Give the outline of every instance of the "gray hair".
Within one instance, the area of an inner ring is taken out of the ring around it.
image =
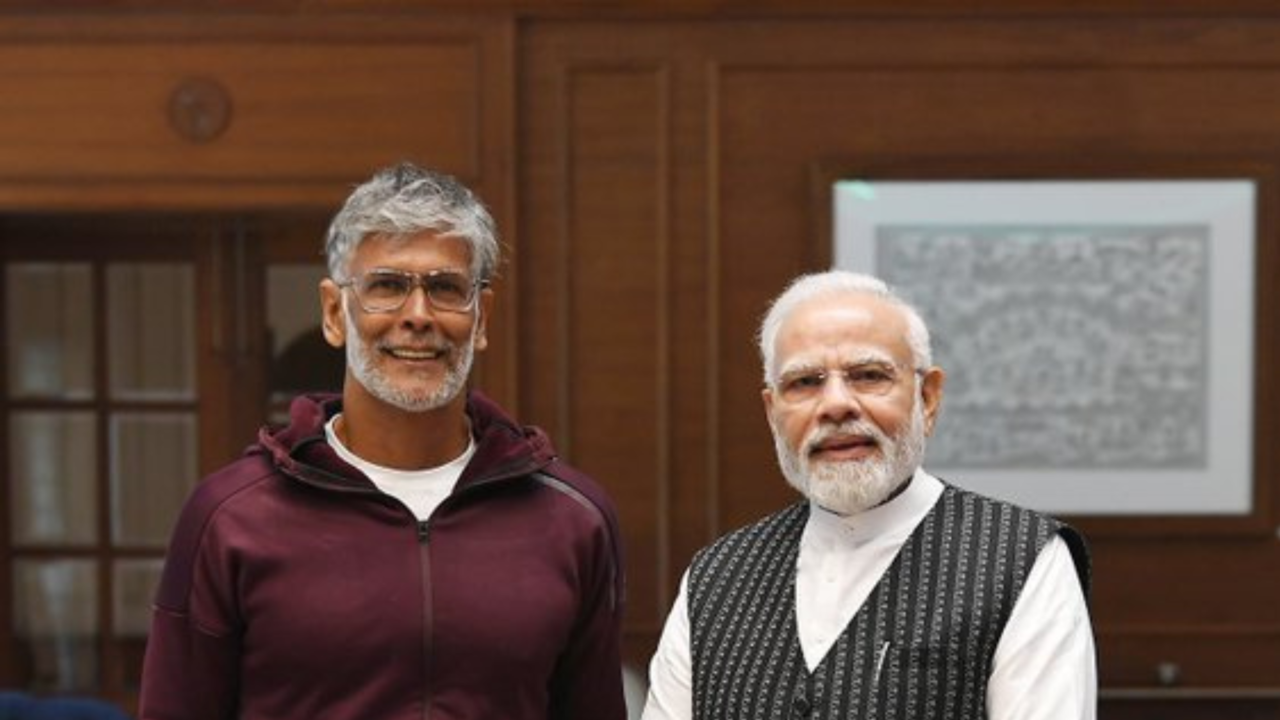
[[[784,292],[773,301],[762,322],[757,337],[763,368],[765,385],[772,387],[777,381],[777,368],[775,364],[776,339],[782,325],[799,305],[817,297],[846,294],[860,294],[882,299],[901,311],[907,324],[907,343],[911,350],[914,369],[926,368],[932,365],[930,338],[927,327],[918,311],[909,303],[894,292],[885,282],[871,275],[841,270],[831,270],[801,276],[792,281]]]
[[[492,217],[481,201],[457,179],[447,174],[424,169],[406,161],[383,169],[354,190],[330,223],[325,246],[329,274],[336,280],[345,280],[349,271],[351,256],[362,241],[374,234],[397,238],[407,237],[426,230],[465,240],[470,249],[470,269],[475,280],[489,280],[495,275],[500,258],[500,250]]]

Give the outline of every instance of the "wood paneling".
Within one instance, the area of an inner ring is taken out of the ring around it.
[[[569,416],[559,436],[575,461],[593,467],[632,521],[628,554],[636,562],[629,578],[633,588],[655,588],[663,549],[658,543],[666,512],[669,465],[666,432],[669,415],[669,282],[666,261],[668,251],[664,76],[656,69],[573,68],[565,79],[570,127],[564,162],[569,174],[570,223],[561,244],[568,313],[563,330],[567,355],[559,382]],[[654,607],[633,595],[632,622],[655,624]]]
[[[989,177],[1011,164],[1066,169],[1078,177],[1110,161],[1154,169],[1245,163],[1269,176],[1280,163],[1280,23],[1273,21],[1067,18],[1005,20],[769,22],[535,23],[526,28],[522,81],[521,190],[526,252],[582,253],[580,230],[613,208],[630,229],[600,234],[577,263],[612,254],[645,278],[668,277],[670,316],[663,339],[674,351],[666,361],[640,340],[654,326],[648,297],[631,277],[558,299],[542,269],[523,276],[524,328],[554,329],[550,317],[592,314],[599,303],[628,328],[608,336],[652,367],[598,365],[606,384],[636,383],[644,389],[625,405],[639,414],[619,428],[605,409],[540,392],[530,404],[573,439],[571,457],[610,485],[641,483],[618,491],[632,562],[631,650],[639,657],[656,638],[654,597],[669,598],[694,549],[711,537],[759,517],[794,497],[778,474],[759,398],[760,374],[753,335],[766,303],[796,273],[822,266],[812,236],[823,223],[812,217],[814,168],[834,159],[894,159],[922,168],[975,162],[975,175]],[[1258,383],[1256,468],[1262,504],[1248,529],[1200,537],[1196,524],[1138,523],[1135,532],[1077,517],[1093,535],[1096,569],[1094,608],[1104,687],[1155,689],[1171,679],[1158,668],[1178,667],[1175,685],[1220,689],[1219,701],[1244,718],[1271,700],[1231,704],[1229,688],[1280,687],[1275,639],[1280,633],[1280,581],[1272,570],[1280,555],[1269,529],[1280,514],[1273,486],[1280,459],[1266,439],[1276,426],[1275,386],[1261,370]],[[666,170],[634,155],[653,138],[653,88],[614,78],[615,99],[595,98],[590,105],[565,93],[576,68],[664,67],[671,161]],[[1275,365],[1274,295],[1265,289],[1279,274],[1274,223],[1261,223],[1257,267],[1259,291],[1257,368]],[[560,348],[527,356],[523,386],[598,348],[598,337],[559,329]],[[655,443],[649,382],[667,372],[670,414]],[[587,428],[600,422],[632,438],[627,470],[606,459],[620,446]],[[655,184],[671,191],[668,203],[645,206],[634,196],[607,198],[604,189],[625,187],[647,199]],[[1103,703],[1110,717],[1143,717],[1144,701],[1129,696]],[[651,526],[658,476],[668,469],[666,524]],[[1269,182],[1260,199],[1268,218],[1278,209]],[[587,147],[593,151],[564,158],[543,147]],[[602,188],[584,205],[581,177]],[[573,247],[554,245],[567,227],[575,239]],[[544,267],[545,259],[527,258],[526,270]],[[649,231],[662,222],[671,237]]]
[[[672,293],[668,267],[671,240],[669,224],[669,92],[667,76],[661,66],[565,64],[549,77],[541,95],[562,130],[544,146],[546,170],[558,180],[528,208],[535,216],[543,205],[561,210],[544,234],[530,234],[522,251],[521,286],[537,302],[526,306],[520,325],[524,346],[538,362],[525,366],[523,404],[529,416],[553,428],[558,448],[573,462],[589,468],[610,490],[627,524],[631,622],[652,629],[660,624],[666,599],[657,595],[666,571],[666,536],[669,511],[671,398],[670,375]]]
[[[294,45],[264,40],[258,42],[214,41],[195,43],[154,42],[9,45],[0,48],[0,97],[5,98],[0,120],[6,175],[40,179],[76,177],[87,180],[149,178],[265,180],[345,178],[403,157],[427,158],[444,170],[470,178],[478,177],[479,47],[475,40],[334,42]],[[198,78],[222,88],[228,108],[225,131],[205,142],[184,137],[172,123],[184,84]]]
[[[922,0],[906,5],[896,0],[626,0],[412,0],[222,0],[216,5],[271,11],[371,11],[444,11],[456,13],[503,13],[521,17],[563,18],[651,18],[716,19],[813,17],[908,16],[934,19],[940,16],[1052,16],[1056,15],[1121,16],[1154,12],[1164,16],[1182,15],[1274,13],[1273,0],[1034,0]],[[213,3],[208,0],[61,0],[58,7],[63,10],[167,11],[174,10],[207,11]],[[0,0],[0,9],[15,11],[48,11],[48,5],[40,0]]]

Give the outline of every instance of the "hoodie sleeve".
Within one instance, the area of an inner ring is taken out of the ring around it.
[[[616,514],[610,501],[593,482],[583,483],[581,475],[570,470],[579,480],[574,484],[588,496],[592,505],[599,511],[601,520],[589,541],[590,555],[583,563],[584,592],[573,634],[561,657],[552,680],[550,717],[559,720],[624,720],[627,716],[623,689],[620,641],[625,589],[624,567]],[[563,473],[567,469],[562,465],[558,470]]]
[[[155,601],[142,672],[139,720],[229,720],[237,716],[240,664],[238,605],[236,601],[233,556],[218,537],[217,515],[224,501],[246,485],[245,460],[201,482],[186,503],[173,532]]]
[[[236,716],[238,653],[234,639],[203,630],[188,615],[156,606],[154,613],[144,663],[139,714],[140,720],[229,720]]]

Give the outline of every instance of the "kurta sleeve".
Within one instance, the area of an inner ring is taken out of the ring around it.
[[[1096,654],[1088,608],[1075,566],[1066,543],[1058,536],[1044,548],[1035,562],[998,643],[987,691],[988,716],[993,720],[1095,720],[1097,699]]]
[[[651,661],[649,673],[650,687],[641,720],[690,720],[692,716],[692,676],[687,595],[688,570],[680,583],[679,593],[666,621],[657,649]]]

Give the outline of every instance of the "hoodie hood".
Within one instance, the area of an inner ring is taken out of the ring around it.
[[[246,451],[265,453],[282,473],[308,483],[342,491],[374,491],[374,486],[368,478],[341,459],[326,441],[324,426],[342,407],[341,396],[336,394],[308,394],[297,397],[290,405],[290,422],[284,427],[266,426],[259,431],[258,441]],[[476,451],[459,480],[458,487],[523,475],[543,469],[556,459],[556,452],[546,434],[536,426],[521,426],[498,405],[478,391],[469,391],[466,408],[476,442]]]

